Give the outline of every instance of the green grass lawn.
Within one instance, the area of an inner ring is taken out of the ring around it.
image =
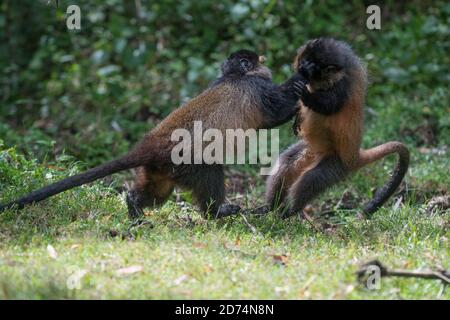
[[[376,257],[390,267],[412,269],[449,268],[449,214],[437,211],[429,212],[425,200],[420,200],[419,191],[403,192],[405,198],[395,210],[399,195],[369,220],[355,219],[356,210],[340,210],[326,222],[332,227],[322,233],[308,223],[297,218],[282,220],[272,213],[266,216],[248,216],[246,222],[242,216],[230,217],[217,221],[203,219],[189,203],[171,201],[159,210],[147,211],[142,224],[134,226],[127,218],[124,196],[113,188],[98,183],[72,190],[18,212],[8,211],[0,215],[0,299],[30,298],[35,299],[70,298],[85,299],[96,298],[205,299],[224,298],[297,299],[424,298],[450,298],[450,291],[442,291],[440,282],[432,280],[402,279],[390,278],[382,279],[380,290],[368,290],[357,283],[355,273],[361,264]],[[0,164],[4,198],[11,198],[36,186],[76,171],[76,167],[66,171],[54,166],[40,166],[9,149],[1,153]],[[352,186],[366,185],[373,180],[382,179],[387,170],[378,165],[374,177],[365,170],[314,203],[318,212],[323,205],[333,207],[344,190],[353,194],[364,191]],[[262,193],[262,179],[254,178],[258,182],[237,200],[249,206],[256,205]],[[446,176],[436,177],[438,185],[449,182]],[[190,197],[181,193],[181,199]],[[414,166],[413,173],[421,168]],[[412,186],[409,178],[406,185]]]

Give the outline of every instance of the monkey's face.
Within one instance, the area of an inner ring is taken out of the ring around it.
[[[300,74],[305,77],[305,79],[311,83],[317,83],[326,82],[331,84],[339,80],[344,76],[346,67],[345,55],[341,54],[341,42],[331,39],[317,39],[315,40],[308,41],[306,45],[300,48],[297,56],[294,65]]]
[[[271,78],[271,73],[269,69],[262,64],[265,59],[263,56],[258,56],[255,52],[247,50],[239,50],[239,51],[232,53],[228,58],[222,65],[221,69],[224,76],[228,76],[233,75],[237,76],[252,75],[258,75]]]

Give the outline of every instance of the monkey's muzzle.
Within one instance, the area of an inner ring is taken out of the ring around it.
[[[259,63],[264,63],[266,61],[266,57],[264,56],[259,56],[258,59]]]

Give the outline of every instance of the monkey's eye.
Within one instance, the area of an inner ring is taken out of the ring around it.
[[[338,70],[337,66],[333,65],[329,65],[325,67],[324,70],[329,73],[334,72],[336,72]]]
[[[240,66],[245,70],[247,71],[250,70],[252,65],[249,60],[248,60],[244,58],[243,58],[238,62],[240,62]]]

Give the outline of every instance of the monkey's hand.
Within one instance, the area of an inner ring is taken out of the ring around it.
[[[312,96],[307,87],[307,83],[303,81],[297,81],[293,83],[295,93],[305,106],[310,106],[312,101]],[[301,121],[301,120],[299,115],[298,114],[295,121],[294,126],[302,122]],[[300,111],[297,111],[297,115],[298,113]]]
[[[294,92],[297,96],[298,98],[302,99],[305,94],[309,93],[306,85],[306,83],[303,79],[301,80],[297,80],[292,84]]]
[[[302,62],[298,69],[298,73],[305,78],[306,81],[309,82],[311,81],[312,76],[314,73],[319,68],[313,62],[305,61],[303,62]]]
[[[314,99],[312,95],[309,91],[306,91],[300,98],[304,106],[310,108],[313,104],[314,106]]]

